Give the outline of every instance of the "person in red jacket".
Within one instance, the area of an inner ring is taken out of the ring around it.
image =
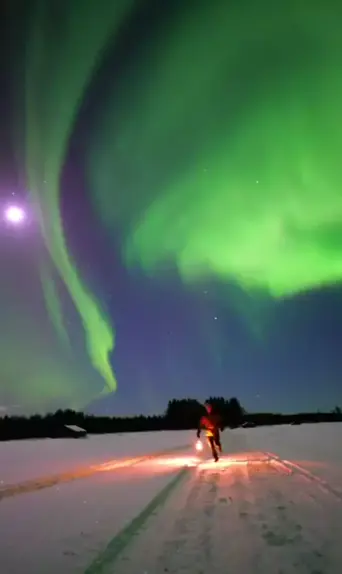
[[[200,420],[197,432],[197,438],[200,438],[201,430],[205,430],[214,460],[216,463],[219,459],[218,451],[221,455],[222,449],[220,437],[220,431],[222,432],[224,428],[221,416],[213,412],[213,407],[209,402],[205,402],[205,407],[207,412],[206,415],[202,416]]]

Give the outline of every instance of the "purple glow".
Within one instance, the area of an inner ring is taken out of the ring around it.
[[[15,206],[11,206],[6,209],[5,213],[5,217],[7,221],[13,224],[18,224],[22,223],[25,218],[25,214],[24,210],[19,207]]]

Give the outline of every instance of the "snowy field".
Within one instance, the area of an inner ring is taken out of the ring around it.
[[[194,432],[182,431],[173,431],[169,432],[153,432],[118,434],[100,435],[93,435],[83,439],[46,439],[0,442],[0,484],[15,483],[43,476],[66,472],[92,465],[97,465],[111,461],[118,461],[128,457],[132,458],[146,455],[178,447],[186,446],[193,442]]]
[[[197,458],[193,448],[195,432],[169,432],[98,436],[75,440],[34,440],[0,443],[0,540],[1,574],[35,573],[94,574],[161,574],[200,574],[210,569],[210,573],[311,574],[340,574],[342,561],[342,547],[340,541],[342,522],[342,423],[227,430],[223,433],[224,455],[217,465],[205,457]]]

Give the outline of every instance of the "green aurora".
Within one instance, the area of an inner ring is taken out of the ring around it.
[[[251,293],[259,293],[278,299],[342,280],[342,199],[341,126],[342,77],[340,63],[342,56],[341,19],[331,9],[333,3],[313,2],[232,2],[221,0],[211,3],[184,1],[177,17],[170,18],[142,45],[132,41],[126,67],[114,75],[105,94],[89,141],[86,165],[91,199],[101,222],[109,232],[120,230],[124,237],[122,255],[127,268],[141,267],[146,274],[160,274],[165,266],[176,265],[184,282],[190,286],[208,277],[235,284]],[[55,283],[57,275],[67,290],[83,323],[89,360],[106,382],[105,391],[115,391],[117,384],[110,360],[115,343],[115,331],[77,269],[64,232],[60,208],[60,181],[69,143],[82,103],[109,49],[115,50],[115,39],[121,36],[123,24],[134,13],[134,0],[76,0],[60,4],[59,13],[53,14],[52,3],[38,1],[28,26],[25,67],[25,145],[28,185],[40,215],[40,224],[50,260],[40,259],[40,274],[50,318],[65,346],[70,344]],[[58,394],[57,380],[52,392]]]
[[[66,244],[60,210],[60,179],[68,147],[69,138],[72,133],[79,106],[93,74],[109,39],[117,30],[130,7],[130,2],[124,1],[112,3],[87,1],[64,4],[64,10],[54,16],[51,4],[42,1],[37,3],[28,37],[26,76],[26,147],[28,186],[32,192],[39,212],[43,235],[54,266],[67,289],[80,316],[84,327],[90,361],[103,377],[110,391],[116,390],[117,384],[110,362],[110,356],[115,340],[114,333],[89,290],[83,285]],[[42,282],[51,319],[64,339],[65,332],[59,310],[58,297],[48,276],[45,272]],[[85,34],[88,42],[83,42]]]
[[[277,298],[340,281],[342,274],[342,207],[341,120],[342,76],[340,70],[342,51],[340,24],[335,13],[318,5],[281,3],[275,12],[267,2],[248,2],[248,16],[244,2],[231,9],[225,1],[201,4],[201,9],[183,14],[160,44],[152,46],[143,63],[139,63],[126,81],[124,105],[118,113],[118,98],[112,94],[92,152],[92,190],[100,215],[110,228],[125,220],[126,235],[125,256],[129,265],[140,264],[148,273],[175,261],[185,282],[191,283],[210,275],[236,283],[248,290],[262,290]],[[133,94],[127,90],[134,85],[140,86]],[[132,215],[132,206],[138,208]]]

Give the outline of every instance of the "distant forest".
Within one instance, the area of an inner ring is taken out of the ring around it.
[[[58,410],[55,414],[39,415],[34,415],[30,417],[16,416],[5,416],[0,419],[0,441],[34,438],[49,438],[76,437],[82,435],[69,428],[70,424],[84,429],[83,436],[87,434],[97,434],[176,430],[196,429],[201,415],[205,413],[203,405],[193,398],[179,399],[170,400],[164,414],[157,416],[147,416],[119,417],[97,416],[71,410]],[[215,411],[222,415],[225,427],[232,428],[287,424],[295,424],[325,422],[342,422],[342,412],[340,407],[336,407],[330,412],[299,413],[288,415],[272,413],[247,413],[237,398],[226,399],[222,397],[208,397]]]

